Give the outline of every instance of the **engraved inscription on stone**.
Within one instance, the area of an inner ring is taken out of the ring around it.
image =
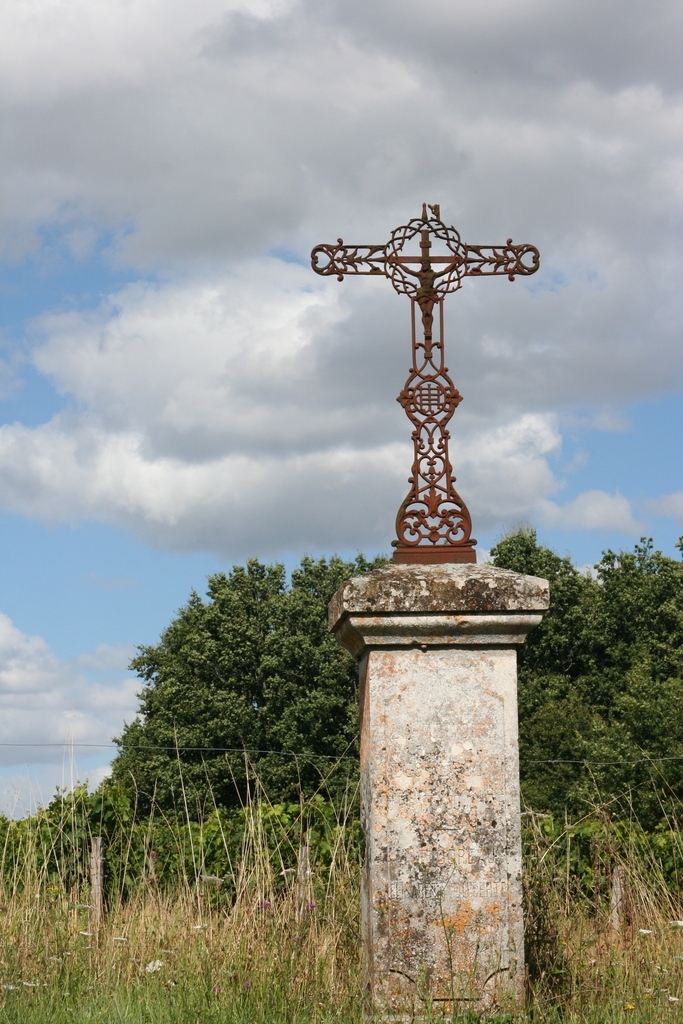
[[[440,901],[444,895],[444,889],[432,883],[424,882],[419,882],[414,888],[414,898],[420,900],[431,900]]]
[[[474,882],[456,883],[452,888],[452,894],[463,899],[488,898],[506,896],[508,891],[508,882],[484,881]]]
[[[446,895],[458,899],[494,898],[507,896],[509,883],[485,880],[468,882],[454,882],[449,884],[444,888],[433,883],[421,882],[414,886],[412,893],[413,898],[422,901],[429,900],[442,901]]]
[[[384,904],[390,901],[397,901],[401,899],[402,892],[398,880],[393,880],[388,883],[387,888],[375,891],[374,896],[374,901],[380,905]]]

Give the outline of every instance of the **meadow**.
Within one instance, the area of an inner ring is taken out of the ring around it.
[[[0,821],[0,935],[0,1021],[23,1023],[142,1024],[278,1024],[342,1024],[384,1018],[372,1008],[364,986],[358,898],[362,844],[353,793],[336,808],[320,795],[300,804],[273,804],[257,787],[242,808],[229,814],[214,808],[201,823],[154,809],[142,821],[119,790],[57,794],[49,806],[26,819]],[[501,1007],[486,1018],[497,1022],[580,1023],[683,1021],[683,909],[679,879],[683,863],[682,837],[674,823],[652,835],[643,832],[625,813],[598,807],[575,824],[528,812],[524,813],[526,930],[528,979],[526,1008],[513,1012]],[[405,1014],[416,1021],[472,1021],[478,1018],[459,1008],[436,1008],[418,997]],[[93,837],[104,835],[102,910],[90,876]]]

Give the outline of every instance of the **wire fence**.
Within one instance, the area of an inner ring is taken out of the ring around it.
[[[132,750],[153,750],[170,751],[174,753],[188,752],[257,754],[297,758],[333,760],[357,760],[356,755],[333,755],[242,747],[236,748],[231,747],[145,744],[88,743],[64,741],[62,742],[0,742],[0,748],[33,748],[37,749],[52,748],[75,749],[112,749],[121,751]],[[613,760],[602,761],[583,759],[533,759],[521,758],[523,765],[538,764],[571,764],[601,767],[621,765],[635,765],[643,763],[657,763],[669,761],[683,761],[683,755],[646,756],[633,759]]]

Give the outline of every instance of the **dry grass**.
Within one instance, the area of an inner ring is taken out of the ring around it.
[[[362,1001],[359,953],[358,858],[343,820],[332,832],[324,863],[298,873],[285,867],[295,856],[305,868],[309,821],[304,807],[289,829],[276,834],[265,826],[260,804],[253,803],[243,811],[243,838],[238,852],[225,836],[223,853],[230,870],[220,878],[205,875],[202,865],[207,861],[202,836],[177,826],[178,844],[191,845],[190,857],[179,857],[175,878],[159,882],[148,872],[132,886],[115,888],[101,921],[95,917],[89,883],[68,886],[68,870],[54,872],[60,857],[45,857],[46,841],[53,854],[66,848],[66,834],[73,834],[72,822],[52,832],[37,820],[34,829],[24,827],[10,854],[6,843],[1,882],[0,977],[2,984],[2,1021],[177,1021],[337,1021],[358,1019]]]
[[[243,1022],[270,1024],[350,1024],[368,1018],[359,941],[359,873],[357,848],[346,823],[335,829],[325,859],[306,872],[306,823],[305,808],[289,832],[275,839],[256,803],[246,809],[244,835],[237,855],[226,839],[224,852],[231,865],[222,882],[203,877],[204,852],[201,837],[192,839],[192,871],[180,865],[172,884],[160,884],[149,875],[127,890],[116,890],[101,922],[94,921],[87,881],[69,888],[67,871],[56,877],[45,869],[45,842],[65,849],[65,835],[46,838],[45,827],[25,828],[20,845],[5,849],[0,934],[0,1022],[122,1022],[180,1024]],[[587,869],[572,860],[579,839],[577,829],[544,830],[543,820],[530,816],[527,833],[526,886],[527,957],[530,979],[527,1007],[513,1018],[500,1014],[498,1019],[539,1024],[683,1021],[683,928],[671,923],[683,918],[681,899],[655,848],[627,835],[617,842],[613,824],[593,820]],[[414,1019],[441,1020],[440,1013],[420,1006]],[[616,907],[612,890],[616,876],[623,892]],[[298,856],[301,872],[287,868]]]
[[[568,826],[548,836],[543,830],[541,821],[532,815],[528,826],[525,865],[525,918],[529,979],[527,1019],[542,1022],[645,1022],[683,1019],[683,905],[680,893],[665,874],[655,851],[637,830],[616,829],[612,823],[595,815],[590,823],[589,861],[582,873],[572,861],[571,844],[580,829]],[[682,839],[676,831],[669,837],[675,845]]]
[[[315,1020],[336,1019],[350,992],[358,992],[357,915],[355,892],[336,886],[333,900],[320,904],[311,899],[301,912],[295,889],[274,899],[246,884],[230,911],[213,909],[210,896],[197,892],[141,893],[108,915],[100,928],[89,922],[87,909],[77,910],[62,897],[42,892],[37,900],[27,894],[9,904],[3,926],[2,965],[6,1019],[30,1020],[28,1004],[47,1004],[54,1010],[70,1007],[69,1019],[96,1019],[88,1007],[118,1002],[120,1020],[167,1019],[163,1014],[183,1008],[184,1018],[193,1012],[210,1013],[217,1019],[239,1019],[249,1007],[252,1019]]]

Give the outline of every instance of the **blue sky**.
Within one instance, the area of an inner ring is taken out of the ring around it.
[[[525,2],[435,0],[421,10],[404,0],[315,4],[310,0],[96,0],[38,1],[29,8],[8,7],[0,64],[5,125],[0,250],[0,668],[1,742],[57,746],[0,747],[4,807],[45,797],[74,772],[95,782],[106,773],[107,749],[76,748],[78,769],[71,768],[65,743],[106,743],[136,711],[136,682],[125,669],[135,645],[153,642],[194,587],[202,592],[207,574],[254,556],[293,565],[303,553],[388,552],[410,465],[409,425],[395,401],[408,364],[408,308],[384,281],[322,281],[309,271],[307,253],[320,241],[382,242],[428,200],[471,242],[531,241],[541,249],[542,271],[528,282],[471,281],[446,304],[448,364],[464,399],[452,422],[452,461],[483,552],[518,522],[534,524],[541,539],[585,567],[607,548],[629,548],[644,534],[671,556],[683,528],[683,363],[680,340],[681,83],[675,46],[678,4]]]

